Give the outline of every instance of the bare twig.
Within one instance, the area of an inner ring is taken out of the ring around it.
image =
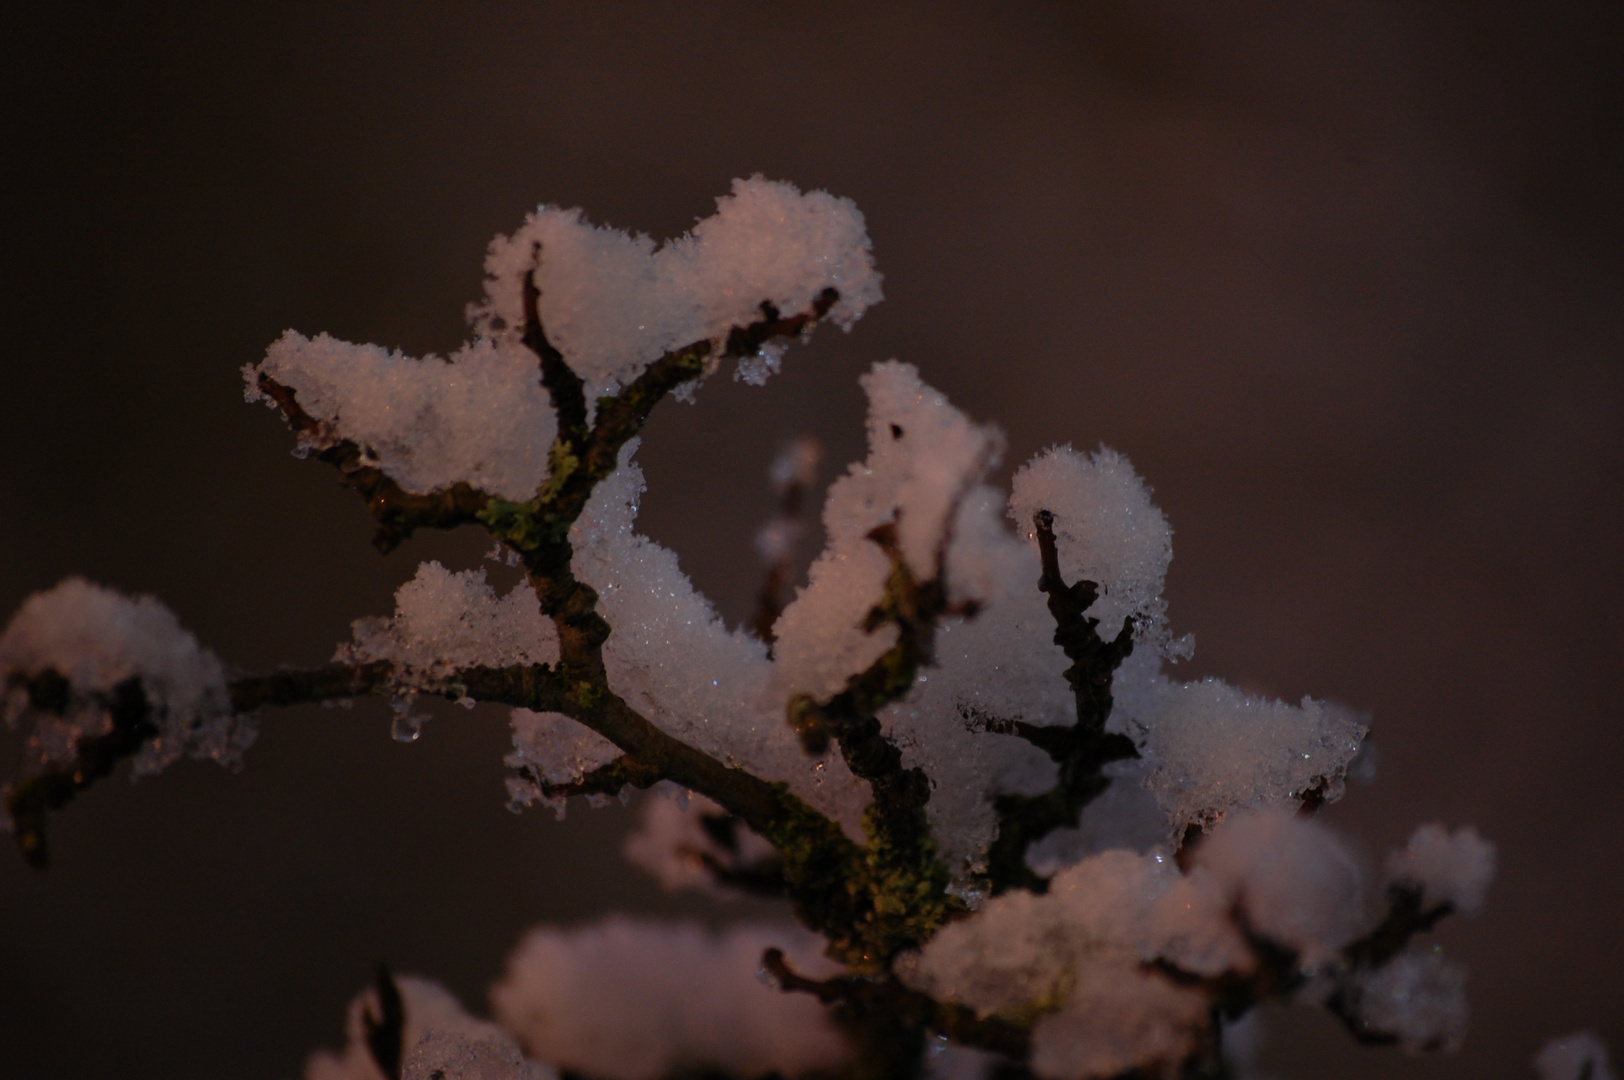
[[[1025,1027],[997,1016],[978,1017],[974,1009],[954,1003],[943,1003],[907,987],[894,977],[837,976],[826,980],[812,980],[793,970],[780,949],[770,948],[763,955],[763,967],[784,991],[809,993],[825,1004],[838,1005],[857,1013],[881,1012],[891,1019],[940,1034],[954,1042],[999,1053],[1019,1061],[1025,1058],[1029,1048],[1030,1033]]]
[[[1097,633],[1098,620],[1084,614],[1098,596],[1098,585],[1085,580],[1066,586],[1060,573],[1051,513],[1040,510],[1034,517],[1042,568],[1039,587],[1048,597],[1048,607],[1056,625],[1054,641],[1073,663],[1063,674],[1073,691],[1078,721],[1070,727],[1039,727],[1022,722],[992,721],[988,729],[1021,736],[1048,754],[1060,769],[1055,787],[1038,796],[1004,794],[994,800],[1000,827],[988,854],[989,876],[994,894],[1018,887],[1042,893],[1048,883],[1025,864],[1028,847],[1058,828],[1077,826],[1082,809],[1110,784],[1101,769],[1110,762],[1138,756],[1136,747],[1127,736],[1104,731],[1112,708],[1111,681],[1118,666],[1132,651],[1133,620],[1129,617],[1114,640],[1106,643]]]
[[[375,1015],[369,1003],[362,1013],[363,1031],[367,1048],[373,1061],[388,1080],[401,1080],[404,1062],[406,1014],[402,995],[388,967],[380,962],[375,972],[374,991],[379,1010]]]
[[[145,687],[139,678],[129,678],[104,693],[89,694],[76,701],[70,682],[56,670],[47,670],[28,678],[13,678],[13,685],[26,691],[30,710],[61,716],[75,706],[107,715],[110,727],[105,733],[79,738],[71,760],[51,763],[19,778],[5,789],[4,804],[16,842],[29,864],[42,868],[47,864],[46,829],[47,814],[65,806],[77,794],[111,773],[122,760],[134,757],[159,731]],[[337,665],[309,671],[288,670],[235,680],[228,686],[233,714],[245,714],[267,704],[284,706],[341,699],[371,693],[386,684],[389,666],[380,663],[353,667]]]
[[[47,864],[46,827],[47,813],[63,807],[78,793],[112,772],[121,760],[134,756],[149,739],[159,734],[140,680],[131,678],[120,683],[95,702],[111,720],[107,733],[79,738],[71,762],[53,763],[30,775],[22,776],[4,789],[4,806],[16,842],[27,863],[42,870]],[[53,670],[27,681],[31,707],[60,714],[69,706],[66,680]]]
[[[419,528],[449,529],[476,522],[490,498],[463,481],[428,495],[409,494],[375,464],[375,456],[352,440],[336,438],[329,426],[309,415],[298,403],[296,391],[263,374],[258,378],[258,389],[279,407],[290,426],[316,450],[315,458],[336,468],[342,484],[360,493],[377,525],[373,543],[382,553],[389,553]]]
[[[785,444],[771,466],[770,477],[778,505],[776,513],[757,533],[757,549],[766,567],[766,574],[757,595],[756,611],[751,624],[755,634],[769,645],[769,655],[774,639],[774,626],[784,607],[784,596],[793,579],[796,549],[804,529],[805,504],[822,454],[821,445],[813,438],[800,438]]]
[[[545,798],[550,799],[586,795],[616,796],[627,786],[645,789],[662,779],[658,771],[645,766],[631,756],[623,754],[613,760],[586,773],[577,780],[553,784],[530,766],[524,766],[519,771],[535,783]]]

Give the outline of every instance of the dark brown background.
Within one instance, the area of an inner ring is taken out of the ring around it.
[[[69,573],[160,596],[229,661],[248,669],[322,661],[356,615],[381,612],[421,557],[474,565],[477,537],[430,538],[379,560],[361,506],[317,465],[292,461],[281,424],[241,403],[237,371],[287,326],[424,352],[457,345],[486,240],[539,201],[584,205],[596,220],[671,236],[708,211],[731,177],[760,172],[854,197],[866,213],[890,297],[847,338],[827,329],[760,392],[720,381],[655,420],[644,454],[652,484],[644,519],[734,620],[745,614],[754,574],[748,535],[768,506],[759,472],[782,433],[814,430],[841,464],[860,452],[859,370],[877,358],[904,357],[973,414],[1004,423],[1014,463],[1057,439],[1130,454],[1178,530],[1169,590],[1176,627],[1197,634],[1194,669],[1292,698],[1309,691],[1374,710],[1382,775],[1328,815],[1375,856],[1425,819],[1475,824],[1500,845],[1502,871],[1485,914],[1441,935],[1471,970],[1476,1029],[1459,1059],[1421,1062],[1358,1048],[1314,1013],[1277,1016],[1269,1062],[1283,1077],[1518,1077],[1547,1036],[1593,1025],[1624,1052],[1622,574],[1623,541],[1624,20],[1618,3],[1432,4],[851,4],[277,4],[272,12],[66,0],[2,17],[5,359],[0,362],[0,610]],[[9,1077],[293,1077],[310,1047],[337,1040],[344,1004],[379,958],[442,978],[475,1006],[523,926],[604,910],[684,910],[618,864],[625,811],[510,817],[501,807],[502,717],[453,710],[409,748],[389,741],[384,707],[271,715],[242,775],[188,762],[153,781],[104,783],[55,822],[55,866],[42,876],[0,856],[0,1072]]]

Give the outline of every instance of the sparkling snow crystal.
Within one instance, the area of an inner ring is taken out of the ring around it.
[[[223,667],[217,657],[181,626],[173,613],[152,596],[129,597],[78,578],[67,578],[51,590],[29,596],[0,637],[0,681],[34,678],[52,670],[67,680],[70,696],[64,716],[34,714],[28,752],[37,767],[72,762],[79,739],[110,731],[109,696],[120,683],[139,678],[158,733],[144,745],[133,765],[138,776],[155,773],[184,755],[236,764],[257,733],[251,718],[233,716]],[[7,697],[6,714],[13,725],[30,712],[26,695],[18,688]]]
[[[418,688],[466,667],[556,663],[559,655],[556,631],[551,621],[542,616],[535,592],[523,581],[505,597],[498,599],[483,568],[453,573],[434,560],[421,564],[415,577],[396,591],[397,610],[393,618],[367,617],[353,623],[354,641],[338,649],[337,660],[357,664],[388,660],[402,685]]]
[[[698,222],[690,234],[657,247],[650,238],[588,224],[580,210],[540,207],[514,235],[493,240],[486,262],[487,296],[473,311],[477,327],[486,334],[514,339],[523,329],[520,282],[535,267],[540,313],[549,341],[588,385],[588,401],[625,385],[665,352],[696,342],[725,338],[730,328],[761,320],[765,302],[785,317],[806,311],[825,288],[836,288],[840,297],[828,316],[846,329],[882,296],[862,216],[853,202],[821,192],[801,193],[791,185],[756,178],[734,181],[732,194],[717,199],[717,214]],[[740,377],[757,383],[777,366],[775,353],[744,368]]]

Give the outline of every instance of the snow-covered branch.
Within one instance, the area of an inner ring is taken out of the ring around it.
[[[880,362],[861,380],[869,400],[867,456],[829,486],[822,517],[827,544],[792,599],[782,602],[817,456],[803,444],[773,467],[781,511],[760,544],[769,570],[754,631],[728,627],[667,551],[634,528],[644,478],[635,456],[651,411],[735,360],[735,378],[757,385],[779,369],[787,346],[829,320],[848,329],[881,294],[863,218],[849,201],[756,178],[741,181],[689,235],[664,244],[589,224],[579,211],[543,207],[491,246],[470,342],[443,360],[288,332],[244,372],[247,396],[277,409],[309,452],[364,498],[385,552],[421,529],[481,526],[522,579],[500,596],[483,569],[424,564],[397,590],[393,614],[358,619],[329,667],[234,678],[161,604],[72,580],[27,601],[0,638],[7,721],[26,730],[22,770],[4,794],[7,820],[27,859],[43,865],[45,816],[127,758],[145,775],[186,754],[236,765],[266,709],[376,695],[394,700],[401,737],[414,736],[419,695],[508,707],[513,736],[507,791],[512,809],[659,789],[626,853],[668,887],[785,897],[801,925],[742,927],[723,935],[616,920],[529,935],[494,993],[496,1021],[474,1019],[432,982],[384,974],[352,1010],[349,1048],[311,1059],[309,1080],[471,1076],[531,1080],[561,1071],[612,1080],[688,1075],[919,1076],[927,1039],[944,1037],[1045,1078],[1226,1075],[1220,1027],[1268,999],[1325,1005],[1362,1041],[1449,1050],[1465,1034],[1464,976],[1438,954],[1411,945],[1449,913],[1477,911],[1494,870],[1493,848],[1473,831],[1422,826],[1372,889],[1358,858],[1307,811],[1336,798],[1369,730],[1359,713],[1310,698],[1295,706],[1167,672],[1194,644],[1171,635],[1164,588],[1172,530],[1123,456],[1054,446],[1018,470],[1008,495],[985,483],[1005,447],[1000,431],[966,416],[903,362]],[[1580,1044],[1550,1054],[1550,1076],[1570,1063],[1605,1061]]]

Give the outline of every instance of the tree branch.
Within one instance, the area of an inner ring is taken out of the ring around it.
[[[1115,639],[1107,643],[1097,635],[1098,620],[1084,614],[1098,597],[1098,585],[1085,579],[1067,587],[1061,576],[1051,514],[1040,510],[1034,517],[1042,570],[1038,588],[1048,596],[1048,607],[1056,626],[1054,641],[1073,663],[1063,672],[1075,699],[1077,721],[1071,727],[1040,727],[1017,721],[991,721],[988,729],[1023,737],[1048,754],[1060,768],[1056,786],[1039,796],[1004,794],[994,799],[1000,827],[988,853],[989,877],[995,895],[1016,887],[1045,893],[1048,883],[1025,864],[1029,846],[1059,828],[1077,826],[1082,809],[1109,786],[1102,767],[1111,762],[1139,756],[1130,738],[1104,730],[1113,705],[1111,686],[1116,669],[1132,650],[1133,618],[1127,618]]]
[[[1423,904],[1424,895],[1421,888],[1399,882],[1389,887],[1387,895],[1388,911],[1382,922],[1367,934],[1343,948],[1344,959],[1350,968],[1359,969],[1379,967],[1403,950],[1413,936],[1430,931],[1436,924],[1455,910],[1454,904],[1446,901],[1428,907]]]
[[[644,790],[662,779],[658,771],[642,764],[630,755],[623,755],[586,773],[577,780],[552,784],[528,765],[519,770],[536,783],[543,796],[548,799],[587,795],[617,796],[627,785]]]
[[[357,666],[334,665],[308,670],[282,669],[263,676],[243,676],[228,684],[233,714],[244,714],[266,706],[282,707],[344,699],[374,693],[388,686],[393,669],[387,661],[377,661]]]
[[[39,869],[47,865],[46,815],[65,806],[77,794],[111,773],[122,760],[136,756],[147,742],[160,734],[141,678],[128,678],[107,692],[87,695],[75,701],[71,683],[56,670],[47,670],[29,678],[14,678],[11,684],[26,691],[30,710],[63,717],[76,704],[107,715],[110,729],[103,734],[79,738],[70,761],[50,763],[37,772],[21,776],[4,790],[4,806],[16,841],[26,861]],[[371,693],[387,684],[390,668],[383,662],[354,667],[337,665],[306,671],[284,670],[267,675],[238,678],[228,685],[233,715],[241,715],[267,705],[285,706],[334,700]]]
[[[772,464],[769,475],[779,503],[775,514],[757,533],[757,546],[767,568],[758,592],[751,627],[758,638],[767,643],[770,659],[774,642],[774,626],[785,608],[784,597],[793,580],[796,547],[804,530],[805,505],[823,449],[816,439],[802,437],[784,445]]]
[[[104,734],[79,738],[71,762],[51,763],[34,774],[22,776],[4,789],[4,807],[16,842],[26,862],[38,869],[47,867],[46,825],[47,813],[64,807],[76,794],[112,772],[121,760],[134,756],[147,741],[158,734],[149,703],[139,679],[131,677],[95,700],[110,719],[110,729]],[[62,716],[70,703],[68,682],[57,672],[48,671],[26,682],[31,707]]]
[[[489,501],[489,496],[464,482],[425,496],[406,492],[373,463],[377,459],[354,441],[337,437],[329,425],[309,415],[297,402],[297,391],[261,373],[257,388],[278,406],[290,426],[315,450],[317,459],[338,469],[340,483],[360,493],[378,526],[372,541],[382,554],[394,550],[418,528],[450,529],[475,522]]]
[[[404,1001],[397,984],[387,966],[380,963],[375,971],[374,990],[380,1013],[375,1015],[369,1003],[362,1013],[362,1023],[366,1046],[373,1061],[388,1080],[401,1080],[405,1054],[405,1031],[406,1017]]]
[[[1345,966],[1338,974],[1335,988],[1325,1002],[1325,1008],[1339,1019],[1356,1040],[1371,1045],[1390,1045],[1399,1041],[1398,1034],[1371,1027],[1361,1008],[1362,991],[1356,978],[1359,974],[1380,968],[1402,953],[1414,935],[1427,932],[1456,909],[1447,901],[1429,906],[1424,905],[1424,891],[1418,886],[1401,882],[1388,887],[1388,911],[1383,920],[1367,934],[1344,947],[1342,951]]]
[[[878,979],[859,976],[838,976],[824,980],[808,979],[792,969],[780,949],[770,948],[763,955],[763,966],[784,991],[809,993],[823,1003],[842,1006],[859,1015],[877,1012],[913,1027],[930,1030],[957,1043],[1003,1054],[1018,1061],[1024,1059],[1029,1049],[1030,1033],[1025,1027],[998,1016],[978,1017],[973,1009],[956,1003],[943,1003],[910,988],[891,975]]]

